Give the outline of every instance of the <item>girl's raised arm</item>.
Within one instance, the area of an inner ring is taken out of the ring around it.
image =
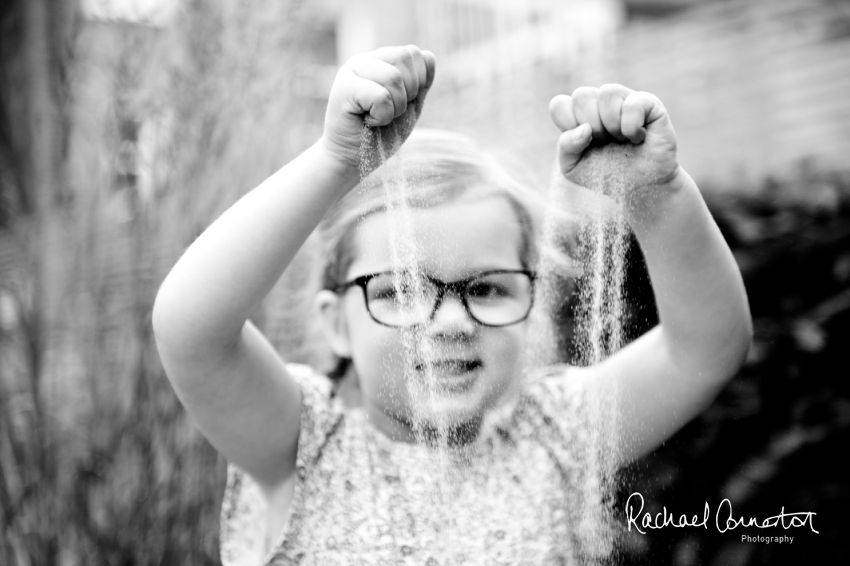
[[[606,85],[598,89],[582,88],[570,96],[557,96],[549,107],[554,121],[563,132],[559,141],[559,162],[566,179],[578,181],[582,174],[582,156],[592,137],[634,144],[627,170],[634,185],[625,202],[627,217],[641,246],[649,271],[660,316],[660,325],[595,367],[576,368],[576,372],[602,399],[618,398],[620,459],[623,463],[656,447],[706,407],[742,364],[751,343],[752,327],[745,289],[736,262],[711,216],[694,181],[678,164],[676,136],[664,105],[655,96],[616,85]]]
[[[224,456],[241,467],[263,486],[274,487],[287,479],[294,468],[300,420],[300,392],[274,348],[248,320],[331,205],[359,182],[358,155],[362,125],[385,126],[406,112],[409,101],[417,117],[434,76],[434,55],[412,46],[385,48],[353,58],[340,69],[331,92],[322,139],[238,201],[202,233],[171,270],[159,290],[153,310],[154,334],[163,366],[180,399],[206,437]]]

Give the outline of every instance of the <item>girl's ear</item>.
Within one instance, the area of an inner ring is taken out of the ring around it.
[[[347,322],[343,308],[342,296],[329,290],[322,290],[317,293],[314,304],[321,320],[323,332],[335,355],[344,358],[351,358],[351,351]]]

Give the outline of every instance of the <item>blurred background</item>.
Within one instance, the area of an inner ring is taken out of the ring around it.
[[[526,164],[542,190],[549,183],[558,131],[547,118],[549,98],[584,84],[619,82],[654,93],[666,102],[679,136],[682,165],[696,178],[743,271],[754,315],[755,341],[745,366],[707,411],[659,450],[624,471],[617,513],[630,492],[641,491],[651,510],[696,513],[729,497],[737,516],[767,518],[781,512],[812,511],[818,535],[806,529],[662,529],[643,535],[623,533],[617,560],[623,564],[847,564],[850,467],[845,459],[850,441],[850,239],[850,0],[206,0],[4,0],[0,10],[0,565],[157,564],[218,564],[218,518],[225,464],[195,431],[166,381],[151,338],[150,311],[159,284],[184,248],[227,206],[320,137],[328,91],[338,66],[353,54],[389,44],[415,43],[437,53],[438,73],[422,123],[468,133]],[[254,319],[289,359],[304,359],[304,314],[300,293],[310,269],[300,257]],[[632,254],[630,327],[636,336],[655,321],[650,291],[637,250]],[[741,543],[741,535],[795,536],[793,544]]]

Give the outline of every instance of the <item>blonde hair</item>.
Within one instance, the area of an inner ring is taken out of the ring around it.
[[[535,236],[539,204],[537,193],[517,180],[499,161],[466,136],[445,131],[424,129],[414,131],[398,153],[337,203],[325,216],[319,227],[319,233],[325,265],[322,271],[322,288],[332,289],[341,284],[354,255],[351,235],[356,224],[372,214],[386,211],[389,205],[383,185],[395,174],[400,164],[411,188],[405,204],[412,208],[429,208],[464,199],[481,199],[491,196],[500,196],[506,199],[517,215],[522,231],[520,258],[525,267],[533,266],[536,256]]]

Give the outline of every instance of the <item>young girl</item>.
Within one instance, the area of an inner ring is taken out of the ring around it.
[[[322,139],[232,206],[192,244],[162,284],[152,316],[161,359],[178,395],[207,438],[231,462],[222,514],[222,560],[224,564],[462,564],[571,564],[580,558],[581,483],[588,481],[586,450],[574,420],[591,399],[603,399],[616,408],[616,464],[625,462],[656,447],[705,407],[741,364],[750,344],[751,324],[741,276],[691,177],[678,165],[675,134],[663,104],[654,96],[617,85],[579,89],[571,96],[557,96],[550,105],[551,118],[562,131],[557,150],[564,178],[578,180],[590,142],[632,144],[626,171],[635,186],[626,197],[627,217],[642,247],[653,282],[661,324],[599,365],[524,377],[523,355],[535,284],[533,216],[525,190],[466,138],[445,134],[414,135],[400,151],[417,187],[405,201],[423,298],[412,306],[400,303],[387,204],[358,186],[362,125],[394,128],[403,140],[420,112],[436,71],[433,53],[410,46],[385,48],[352,58],[340,71],[331,91]],[[319,222],[325,237],[327,263],[315,305],[328,343],[340,362],[333,380],[308,367],[285,363],[248,319]],[[425,431],[447,426],[453,448],[463,455],[463,473],[446,482],[433,472],[437,454]],[[372,177],[392,174],[378,168]]]

